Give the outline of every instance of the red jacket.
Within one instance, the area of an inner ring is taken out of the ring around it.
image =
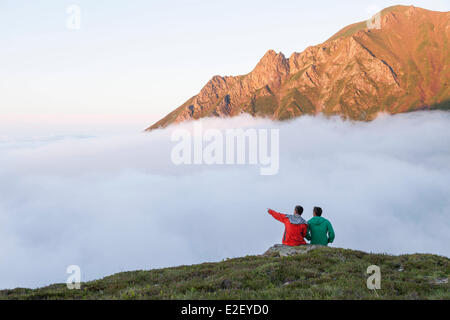
[[[285,231],[283,237],[282,244],[289,246],[297,246],[307,244],[303,237],[306,237],[307,231],[307,223],[301,216],[293,215],[288,215],[279,213],[275,211],[269,209],[269,213],[276,219],[285,224]]]

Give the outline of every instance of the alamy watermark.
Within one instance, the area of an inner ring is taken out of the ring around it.
[[[68,15],[66,21],[66,27],[71,30],[77,30],[81,28],[81,10],[80,6],[76,5],[71,5],[66,8],[66,14]]]
[[[381,29],[381,11],[376,12],[371,18],[366,21],[367,27],[369,30],[374,29]]]
[[[66,285],[69,290],[78,289],[82,288],[81,287],[81,270],[79,266],[77,265],[71,265],[67,267],[66,272],[66,273],[71,275],[66,279]]]
[[[279,129],[257,129],[253,128],[241,129],[243,128],[222,130],[216,129],[209,129],[203,130],[203,126],[201,122],[195,122],[193,126],[193,132],[185,129],[177,129],[172,132],[171,142],[179,142],[172,148],[171,157],[172,162],[176,165],[199,165],[203,164],[210,165],[260,165],[260,175],[276,175],[279,170]]]
[[[381,289],[381,272],[380,267],[375,265],[372,265],[367,268],[367,274],[372,274],[368,277],[367,282],[367,288],[370,290],[377,290]]]

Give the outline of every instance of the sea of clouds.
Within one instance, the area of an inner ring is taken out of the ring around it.
[[[210,119],[202,120],[205,128],[276,128],[280,130],[280,159],[278,175],[261,176],[258,165],[174,165],[171,160],[171,151],[175,143],[170,140],[173,128],[145,133],[136,128],[136,133],[105,133],[71,130],[70,134],[56,134],[36,135],[30,126],[19,133],[2,129],[0,133],[0,288],[35,287],[67,280],[66,268],[70,265],[80,265],[83,281],[99,278],[116,272],[222,260],[226,258],[263,253],[272,244],[281,242],[283,225],[267,214],[267,207],[290,214],[299,203],[305,208],[304,217],[310,219],[313,206],[322,206],[325,215],[334,225],[337,237],[332,246],[396,254],[421,252],[450,256],[450,112],[417,112],[393,116],[383,115],[369,123],[344,121],[338,118],[304,117],[288,122],[279,123],[242,117],[225,120]]]

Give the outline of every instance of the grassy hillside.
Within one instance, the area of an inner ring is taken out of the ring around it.
[[[444,257],[426,254],[419,254],[396,256],[380,254],[370,254],[358,251],[323,247],[303,254],[286,257],[280,257],[273,254],[269,256],[250,256],[226,260],[221,262],[143,271],[138,271],[119,273],[100,280],[82,283],[80,290],[67,290],[65,284],[57,284],[34,290],[28,289],[0,290],[0,299],[450,299],[450,286],[448,279],[450,268],[450,260]],[[366,283],[368,275],[366,271],[369,265],[378,265],[381,269],[381,289],[376,292],[367,289]]]

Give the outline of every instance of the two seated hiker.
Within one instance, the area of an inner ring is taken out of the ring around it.
[[[285,226],[282,243],[287,246],[298,246],[307,244],[305,238],[313,245],[319,245],[326,246],[334,241],[335,235],[332,225],[328,220],[322,217],[322,209],[319,207],[314,207],[313,212],[313,217],[308,222],[302,218],[303,208],[302,206],[296,206],[293,215],[283,214],[268,208],[268,213],[273,216],[277,220],[282,222]]]

